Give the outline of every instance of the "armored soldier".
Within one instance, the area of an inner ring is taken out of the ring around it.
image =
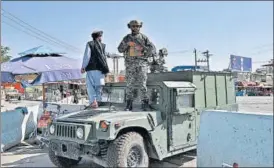
[[[166,72],[167,70],[168,69],[164,66],[165,62],[165,60],[164,56],[165,58],[168,54],[167,49],[165,48],[163,48],[159,50],[159,58],[153,60],[151,64],[150,69],[151,73],[162,72]]]
[[[133,20],[128,23],[128,26],[131,30],[131,34],[126,35],[118,46],[118,50],[120,53],[124,53],[125,59],[126,76],[125,74],[127,85],[126,91],[127,95],[127,101],[126,110],[132,110],[133,96],[134,85],[136,84],[141,89],[142,108],[144,111],[148,110],[149,104],[149,100],[147,92],[147,85],[146,87],[147,79],[147,75],[149,67],[148,58],[156,55],[156,50],[154,45],[144,34],[140,33],[140,29],[143,23],[136,20]]]

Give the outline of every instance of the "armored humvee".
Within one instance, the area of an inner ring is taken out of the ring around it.
[[[153,74],[149,74],[147,84],[150,95],[150,103],[151,111],[141,111],[141,107],[137,91],[136,96],[136,101],[134,102],[133,111],[124,111],[125,103],[125,83],[108,83],[104,88],[104,94],[106,106],[99,107],[98,109],[84,110],[75,112],[56,118],[48,128],[50,133],[49,140],[49,157],[54,164],[59,167],[68,167],[78,164],[83,156],[88,156],[95,163],[105,167],[148,167],[150,158],[161,160],[165,158],[191,150],[196,148],[199,125],[199,118],[202,111],[206,109],[223,109],[231,111],[237,111],[238,109],[236,102],[233,77],[231,73],[182,71],[180,72],[169,72]]]

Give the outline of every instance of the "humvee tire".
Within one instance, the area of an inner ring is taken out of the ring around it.
[[[148,167],[149,165],[149,159],[146,146],[145,141],[141,135],[135,132],[130,132],[123,134],[120,136],[110,144],[108,149],[107,156],[107,165],[110,167]]]
[[[82,158],[80,158],[77,160],[70,159],[58,156],[56,156],[54,151],[52,150],[51,145],[50,143],[48,149],[48,154],[51,161],[55,166],[60,167],[66,168],[76,165],[80,162]]]

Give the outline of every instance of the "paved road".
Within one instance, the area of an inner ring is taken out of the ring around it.
[[[1,153],[1,167],[55,167],[50,161],[47,155],[45,150],[41,150],[34,146],[18,146],[5,153]],[[256,113],[258,112],[263,113],[269,113],[273,114],[273,97],[237,97],[237,101],[239,104],[239,110],[242,111]],[[151,167],[196,167],[196,155],[195,151],[192,151],[179,156],[176,156],[162,162],[152,162]],[[84,159],[79,165],[87,167],[92,163],[88,159]]]

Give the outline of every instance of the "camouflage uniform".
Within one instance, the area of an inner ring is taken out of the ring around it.
[[[168,54],[166,49],[164,48],[162,49],[160,49],[159,52],[159,58],[158,58],[151,63],[150,69],[151,73],[162,72],[166,72],[167,70],[168,69],[164,66],[165,62],[165,60],[164,56],[165,58]]]
[[[140,88],[141,92],[141,98],[143,102],[143,104],[148,104],[147,85],[146,87],[148,69],[149,69],[148,57],[149,57],[156,53],[156,50],[154,44],[150,42],[150,41],[147,36],[138,32],[138,33],[133,34],[129,34],[124,37],[122,41],[118,46],[118,50],[120,53],[124,53],[125,59],[125,66],[126,72],[125,76],[127,84],[126,93],[127,93],[127,106],[132,106],[134,86],[134,85]],[[134,20],[128,24],[129,29],[132,25],[139,25],[141,28],[142,24],[142,23],[139,22]],[[133,46],[129,46],[130,41],[131,42],[135,43],[134,44]],[[132,107],[131,107],[126,109],[131,111]]]

